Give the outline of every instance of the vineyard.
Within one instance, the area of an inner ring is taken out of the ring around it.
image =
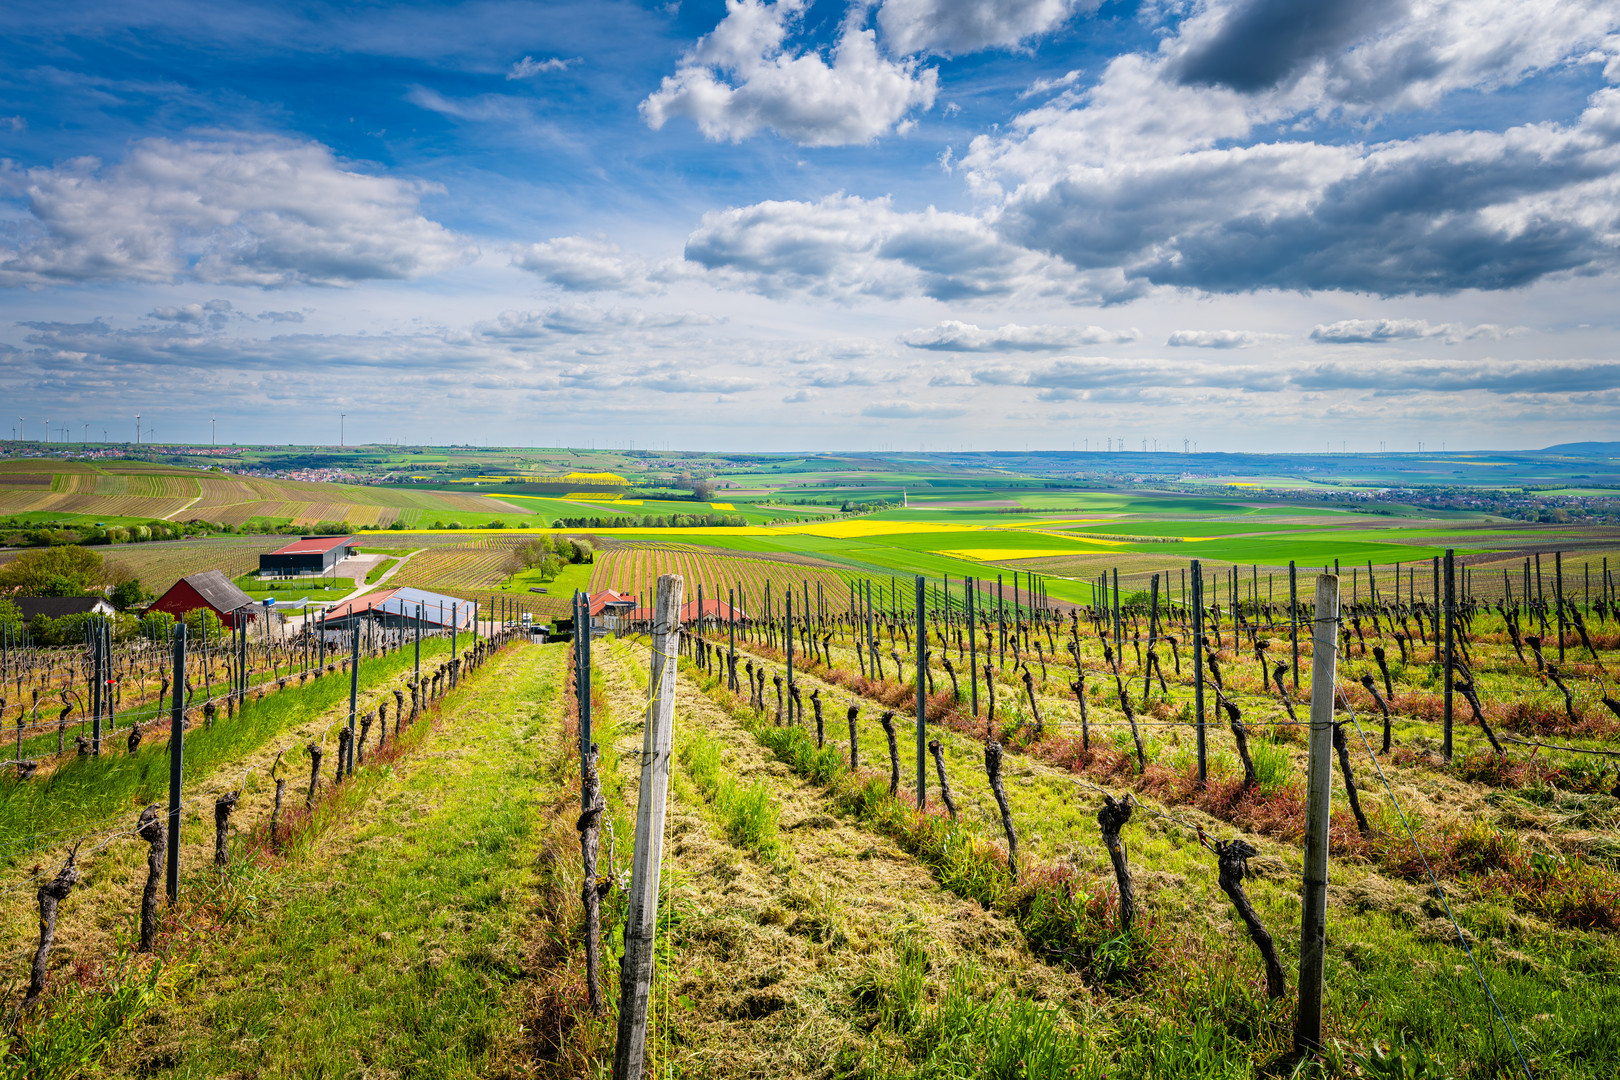
[[[419,546],[423,548],[406,560],[388,584],[396,586],[410,586],[477,601],[483,611],[492,611],[502,602],[543,619],[566,614],[569,609],[569,596],[495,592],[493,587],[502,583],[507,576],[504,567],[516,547],[532,540],[532,536],[506,535],[468,538],[464,535],[442,534],[429,537],[410,536],[410,544],[394,550],[408,550]],[[423,538],[439,542],[421,545],[416,542]]]
[[[147,590],[160,595],[181,578],[206,570],[219,569],[231,580],[258,568],[260,555],[286,545],[287,537],[228,537],[119,545],[97,549],[103,554],[106,565],[126,567],[139,579]]]
[[[353,528],[385,528],[398,520],[410,525],[458,519],[471,526],[497,517],[515,523],[533,519],[529,508],[476,494],[259,478],[212,471],[126,463],[96,466],[85,463],[23,461],[0,461],[0,515],[35,513],[121,518],[202,520],[238,526],[258,517],[304,525],[333,520],[349,522]]]
[[[842,610],[848,607],[850,591],[846,573],[833,568],[807,567],[803,561],[771,560],[728,555],[690,545],[627,544],[614,546],[598,553],[590,587],[592,592],[608,589],[633,595],[647,594],[662,574],[680,574],[687,583],[693,601],[701,585],[706,599],[716,598],[724,602],[728,589],[736,589],[736,606],[752,615],[769,589],[778,599],[790,584],[801,593],[807,584],[813,597],[819,594],[832,609]]]
[[[1190,611],[1145,602],[1060,613],[981,600],[975,621],[930,605],[921,631],[910,606],[878,604],[869,617],[710,623],[685,649],[680,756],[705,828],[764,871],[787,866],[788,896],[740,893],[743,919],[780,927],[738,952],[720,911],[682,907],[715,888],[715,845],[680,831],[672,865],[684,917],[668,943],[670,992],[694,1002],[661,1052],[677,1073],[724,1052],[749,1061],[812,1059],[818,1046],[852,1046],[852,1074],[931,1074],[960,1055],[981,1066],[1002,1040],[1041,1062],[1013,1075],[1257,1075],[1289,1060],[1298,967],[1313,612],[1283,604],[1230,603],[1217,578],[1207,583],[1201,663]],[[1326,1074],[1609,1076],[1620,1056],[1606,1017],[1620,1009],[1620,860],[1619,707],[1606,674],[1620,659],[1620,631],[1608,600],[1499,608],[1461,592],[1453,610],[1424,593],[1344,605],[1338,638],[1324,1032]],[[848,886],[820,880],[837,900],[816,902],[823,829],[853,827],[927,869],[927,888],[871,868],[872,887],[922,920],[882,919]],[[725,1024],[762,1001],[745,973],[771,963],[770,1007],[814,1028]],[[912,755],[919,631],[927,636],[928,761]],[[962,936],[930,911],[935,890],[970,902],[986,936]],[[633,683],[647,651],[627,644],[609,651],[612,684]],[[774,757],[825,794],[809,804],[769,766]],[[857,970],[828,978],[823,953],[854,949]],[[1374,1044],[1405,1057],[1404,1072],[1382,1073]],[[735,635],[736,683],[724,655]],[[1303,625],[1298,669],[1290,648]]]

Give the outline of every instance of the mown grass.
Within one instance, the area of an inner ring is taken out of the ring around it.
[[[778,852],[778,813],[768,785],[761,779],[745,786],[722,766],[722,743],[710,733],[699,730],[691,733],[684,739],[678,752],[679,758],[705,802],[711,806],[727,839],[737,846],[768,857]]]
[[[118,748],[99,757],[69,759],[43,778],[28,782],[0,781],[0,835],[22,837],[43,831],[89,827],[116,813],[132,812],[149,803],[166,799],[168,789],[169,751],[166,726],[145,741],[134,756]],[[196,726],[186,732],[185,769],[187,782],[203,777],[263,745],[276,734],[336,709],[346,713],[349,677],[341,671],[247,701],[229,720],[221,714],[211,728]],[[392,681],[411,669],[415,657],[409,649],[382,657],[362,659],[359,684],[363,692]],[[449,640],[437,639],[422,642],[423,661],[449,654]]]
[[[1013,886],[999,845],[889,797],[883,779],[850,777],[840,748],[817,749],[804,729],[772,727],[717,684],[693,671],[706,691],[801,775],[820,778],[839,806],[917,854],[950,891],[1015,915],[1033,951],[1077,970],[1089,982],[1132,1004],[1099,1023],[1109,1075],[1245,1077],[1291,1070],[1292,995],[1269,1003],[1262,992],[1252,946],[1240,932],[1221,931],[1211,914],[1228,909],[1212,885],[1208,854],[1184,837],[1144,822],[1130,856],[1140,875],[1208,881],[1210,898],[1189,897],[1182,886],[1147,906],[1137,941],[1122,940],[1113,926],[1105,879],[1052,873]],[[1328,1051],[1305,1068],[1337,1076],[1386,1075],[1372,1048],[1398,1046],[1395,1057],[1434,1076],[1502,1077],[1518,1070],[1513,1052],[1439,903],[1419,891],[1336,862],[1329,928]],[[1571,891],[1558,876],[1580,877],[1580,866],[1543,858],[1541,863],[1484,827],[1460,844],[1476,858],[1465,886],[1451,888],[1451,903],[1537,1076],[1608,1077],[1620,1058],[1620,1034],[1604,1018],[1620,1010],[1620,943],[1610,934],[1559,928],[1582,923],[1549,909],[1552,927],[1519,913],[1555,904]],[[1297,880],[1251,884],[1250,894],[1276,938],[1292,983],[1299,907]],[[860,1075],[978,1075],[947,1053],[935,1059],[926,1039],[907,1045],[903,1066],[877,1049],[849,1065]],[[1042,802],[1027,804],[1019,826],[1039,832],[1068,807]],[[1544,875],[1541,897],[1505,896],[1492,881],[1525,881],[1515,871]],[[1068,1066],[1086,1076],[1090,1060],[1070,1042]],[[1099,907],[1077,906],[1080,897],[1103,898]],[[981,1001],[988,1025],[995,1010]]]
[[[144,1076],[355,1075],[473,1076],[484,1073],[497,1040],[512,1021],[504,989],[525,976],[520,941],[527,906],[517,885],[527,879],[536,814],[540,713],[556,695],[555,666],[523,665],[521,653],[498,656],[444,699],[438,723],[417,722],[334,791],[279,853],[249,842],[223,878],[211,870],[183,883],[181,906],[169,914],[160,950],[186,958],[152,990],[139,978],[110,983],[93,995],[58,994],[44,1023],[33,1023],[28,1044],[46,1054],[18,1075],[71,1076],[110,1044],[112,1056],[103,1071]]]

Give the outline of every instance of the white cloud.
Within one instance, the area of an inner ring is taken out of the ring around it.
[[[1171,333],[1166,341],[1168,346],[1225,349],[1250,348],[1276,336],[1249,331],[1235,330],[1179,330]]]
[[[285,311],[263,311],[256,317],[262,321],[281,323],[301,323],[305,321],[305,315],[302,311],[289,310]]]
[[[1009,324],[993,329],[982,329],[976,325],[949,319],[932,328],[913,330],[901,339],[912,348],[951,352],[1049,351],[1084,345],[1116,344],[1134,341],[1140,334],[1135,330],[1111,331],[1096,326],[1070,327],[1048,325],[1024,326]]]
[[[345,286],[367,279],[412,278],[441,271],[466,262],[471,250],[463,240],[417,210],[422,196],[439,189],[419,182],[364,174],[342,164],[322,144],[239,135],[209,139],[138,141],[124,160],[108,168],[95,158],[76,159],[55,167],[0,173],[0,190],[27,196],[29,216],[0,249],[0,285],[35,286],[102,280],[162,282],[191,279],[216,283],[273,287],[304,284]]]
[[[1451,323],[1434,324],[1418,319],[1350,319],[1314,327],[1310,335],[1312,341],[1335,344],[1355,344],[1440,338],[1450,345],[1462,339],[1496,341],[1513,332],[1495,324],[1481,324],[1470,328]]]
[[[673,330],[717,325],[722,321],[713,315],[691,312],[651,312],[624,308],[600,309],[578,304],[541,309],[503,311],[491,322],[478,324],[475,329],[478,334],[491,339],[520,340],[544,339],[554,341],[560,338],[598,335],[622,331]]]
[[[526,55],[523,59],[513,64],[506,74],[506,80],[517,80],[530,78],[543,73],[565,71],[572,65],[579,62],[579,58],[562,59],[553,57],[538,61]]]
[[[631,294],[645,294],[660,291],[661,286],[650,280],[645,262],[624,252],[619,246],[603,240],[569,235],[515,249],[512,256],[512,265],[538,275],[569,292],[614,291]]]
[[[1064,76],[1047,79],[1038,79],[1017,96],[1018,101],[1043,95],[1056,90],[1065,90],[1077,83],[1082,74],[1081,70],[1070,70]]]
[[[912,214],[895,211],[887,199],[870,200],[835,194],[817,202],[771,201],[706,214],[686,242],[686,261],[704,269],[711,283],[776,295],[799,292],[839,299],[923,295],[942,300],[1030,293],[1034,295],[1117,296],[1118,276],[1107,271],[1088,281],[1056,260],[1007,243],[982,218],[929,208]]]
[[[1464,88],[1496,89],[1586,55],[1620,24],[1610,0],[1322,0],[1305,6],[1290,0],[1215,0],[1180,26],[1178,36],[1164,44],[1169,76],[1187,84],[1224,86],[1255,95],[1278,93],[1294,97],[1293,108],[1360,113],[1433,107],[1445,93]]]
[[[220,326],[237,314],[229,301],[218,299],[200,303],[193,303],[180,306],[166,307],[157,307],[150,313],[149,317],[157,320],[181,324],[200,325],[207,323]]]
[[[497,124],[520,128],[531,128],[535,123],[529,100],[509,95],[487,94],[458,99],[450,98],[430,88],[414,85],[407,90],[406,99],[413,104],[441,115],[468,122]]]
[[[1024,137],[1001,141],[977,140],[967,159],[983,181],[993,175],[1019,179],[996,221],[1006,239],[1057,254],[1080,269],[1121,268],[1127,280],[1221,292],[1266,288],[1364,291],[1384,295],[1512,288],[1554,273],[1597,271],[1615,265],[1620,246],[1620,90],[1597,91],[1577,123],[1532,123],[1500,132],[1460,132],[1426,135],[1371,145],[1331,145],[1299,140],[1215,149],[1178,148],[1161,153],[1135,139],[1126,158],[1093,163],[1095,151],[1084,137],[1091,123],[1067,115],[1042,118]]]
[[[893,419],[940,419],[958,417],[966,414],[968,410],[962,407],[943,404],[930,404],[899,400],[888,400],[870,404],[861,409],[861,415],[874,418]]]
[[[785,42],[802,17],[805,0],[727,0],[727,15],[683,57],[674,75],[663,78],[660,88],[643,101],[639,110],[650,127],[658,129],[675,116],[691,118],[708,139],[739,141],[768,129],[807,147],[867,143],[900,127],[910,112],[931,107],[937,91],[937,73],[910,60],[888,60],[878,51],[874,32],[861,26],[865,9],[853,9],[841,31],[830,64],[812,49],[789,48]]]
[[[962,162],[976,191],[1000,202],[993,219],[1008,241],[1059,255],[1079,269],[1115,268],[1134,283],[1191,287],[1213,292],[1261,289],[1338,289],[1388,295],[1516,287],[1550,274],[1600,271],[1615,264],[1620,245],[1620,90],[1599,90],[1575,122],[1541,121],[1494,131],[1442,131],[1368,143],[1342,142],[1338,127],[1311,137],[1323,120],[1429,106],[1456,89],[1492,91],[1562,64],[1602,59],[1590,51],[1620,19],[1620,9],[1601,1],[1445,0],[1403,7],[1336,0],[1305,6],[1283,0],[1215,0],[1182,23],[1157,53],[1124,54],[1111,61],[1095,85],[1024,113],[1005,131],[977,137]],[[1253,141],[1261,128],[1288,132]]]
[[[930,52],[948,56],[1013,46],[1050,31],[1067,21],[1078,8],[1095,9],[1101,0],[884,0],[878,14],[878,23],[891,47],[899,54]]]

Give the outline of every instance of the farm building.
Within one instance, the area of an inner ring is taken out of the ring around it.
[[[353,536],[341,537],[317,536],[303,538],[274,551],[260,555],[259,572],[261,576],[293,576],[325,573],[341,561],[357,553]]]
[[[405,587],[382,589],[338,604],[327,610],[323,624],[328,632],[348,629],[358,621],[384,627],[414,631],[419,619],[423,634],[447,631],[453,626],[460,632],[471,628],[475,611],[473,602],[462,598]]]
[[[260,611],[259,604],[247,595],[219,570],[208,570],[184,577],[149,606],[148,611],[163,611],[179,619],[188,612],[200,608],[206,608],[214,612],[225,625],[234,629],[237,625],[234,613],[245,609],[245,619],[250,622],[256,619]]]
[[[590,615],[592,632],[600,634],[620,629],[622,620],[638,605],[635,595],[619,593],[609,589],[589,595]]]
[[[36,617],[55,619],[71,615],[90,614],[110,616],[116,612],[113,606],[104,598],[97,596],[69,597],[35,597],[17,596],[9,598],[20,614],[24,623],[29,623]]]
[[[744,610],[739,607],[734,608],[723,601],[705,596],[702,602],[701,613],[703,618],[724,623],[734,615],[738,623],[746,622],[749,618]],[[699,618],[699,603],[695,598],[685,602],[682,607],[680,619],[682,626],[693,625]],[[627,622],[645,622],[652,618],[652,611],[644,605],[628,612]]]

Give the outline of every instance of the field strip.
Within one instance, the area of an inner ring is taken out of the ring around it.
[[[193,498],[183,506],[167,514],[163,515],[163,520],[171,520],[177,515],[183,512],[202,500],[203,496],[200,494]]]
[[[695,1005],[674,1015],[679,1036],[667,1059],[678,1075],[750,1076],[770,1064],[771,1075],[820,1075],[834,1049],[859,1046],[869,1040],[855,996],[861,984],[895,971],[903,946],[923,947],[941,983],[955,964],[970,960],[994,982],[1011,982],[1048,999],[1089,1003],[1090,995],[1078,978],[1032,958],[1015,923],[940,888],[929,870],[892,840],[872,833],[838,813],[822,790],[796,776],[688,678],[677,679],[675,744],[702,731],[723,741],[725,767],[742,784],[764,783],[777,814],[781,849],[773,858],[752,856],[719,836],[712,814],[690,783],[673,782],[665,851],[669,904],[679,915],[671,944],[676,951],[678,976],[670,993]],[[648,665],[649,650],[627,640],[598,653],[606,693],[617,714],[640,708],[646,694],[628,668]]]
[[[470,1076],[484,1072],[497,1039],[515,1024],[506,988],[525,979],[522,937],[530,905],[540,791],[527,781],[552,744],[542,733],[555,725],[555,696],[541,690],[559,684],[564,652],[519,645],[498,655],[449,698],[414,750],[387,764],[360,798],[343,805],[344,817],[274,871],[255,876],[253,911],[227,923],[202,965],[139,1029],[139,1037],[120,1041],[109,1071],[144,1076],[409,1074],[431,1059],[434,1075]]]

